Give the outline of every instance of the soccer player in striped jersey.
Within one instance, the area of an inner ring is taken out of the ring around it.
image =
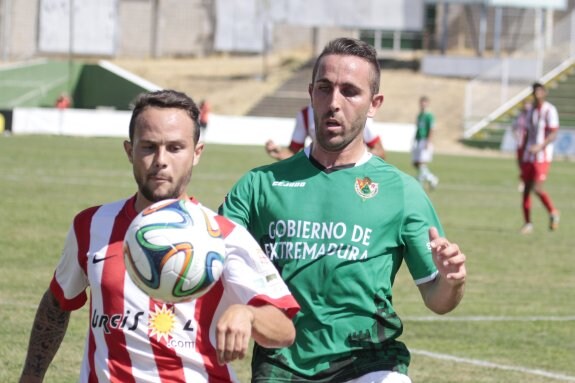
[[[524,188],[522,196],[522,204],[524,224],[520,231],[523,234],[530,234],[533,230],[533,225],[531,219],[531,193],[534,192],[539,198],[549,214],[549,230],[558,230],[560,215],[548,193],[544,189],[544,184],[547,178],[553,156],[553,144],[559,129],[559,120],[557,110],[554,105],[546,101],[547,91],[541,82],[532,84],[533,104],[528,116],[527,128],[522,147],[521,177],[524,183]]]
[[[289,147],[282,147],[278,145],[272,140],[268,140],[265,145],[266,152],[273,158],[277,160],[287,159],[304,148],[307,139],[309,138],[313,141],[316,135],[313,110],[312,106],[308,105],[300,110],[296,116],[296,122]],[[385,151],[382,144],[380,136],[374,131],[372,126],[373,122],[373,118],[368,118],[363,133],[363,139],[368,148],[371,153],[385,159]]]
[[[315,114],[316,138],[311,145],[288,159],[251,170],[234,185],[220,208],[220,213],[248,228],[278,269],[302,308],[294,318],[297,336],[293,345],[275,350],[255,345],[252,362],[252,382],[304,382],[407,383],[410,358],[409,350],[399,338],[404,328],[392,303],[392,286],[401,263],[405,261],[427,307],[439,314],[453,310],[462,299],[466,277],[465,256],[456,245],[445,238],[438,218],[427,195],[416,179],[368,152],[361,136],[367,119],[374,115],[383,102],[383,95],[379,93],[380,71],[374,48],[359,40],[340,38],[328,43],[316,61],[309,90]]]
[[[75,217],[67,237],[62,255],[50,285],[39,305],[31,334],[27,355],[20,382],[41,382],[66,332],[71,312],[84,306],[89,298],[90,318],[79,382],[238,382],[228,362],[245,357],[250,338],[264,347],[282,347],[292,344],[295,334],[291,318],[298,310],[299,306],[260,247],[244,228],[212,212],[212,219],[218,222],[226,247],[226,259],[221,279],[203,297],[187,302],[170,304],[154,300],[136,287],[127,274],[122,251],[123,239],[130,223],[137,213],[155,202],[171,198],[189,198],[195,203],[200,203],[186,194],[193,168],[198,162],[204,146],[198,142],[200,133],[197,105],[187,96],[177,91],[165,90],[141,95],[136,101],[129,127],[129,140],[124,142],[124,148],[132,167],[138,190],[132,197],[84,210]]]

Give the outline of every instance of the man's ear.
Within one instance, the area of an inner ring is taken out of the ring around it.
[[[133,163],[133,159],[132,152],[133,146],[131,142],[127,140],[126,139],[123,143],[125,153],[127,154],[128,158],[130,163]]]
[[[376,94],[372,98],[370,106],[368,113],[368,117],[372,117],[373,118],[377,112],[378,109],[382,106],[384,99],[384,95],[380,93]]]
[[[205,145],[203,142],[199,142],[195,147],[194,152],[194,156],[193,165],[195,166],[199,163],[201,156],[202,152],[203,152]]]

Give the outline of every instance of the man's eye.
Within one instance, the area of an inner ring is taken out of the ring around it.
[[[346,97],[353,97],[357,95],[358,93],[356,89],[343,89],[342,91],[342,95],[344,95]]]

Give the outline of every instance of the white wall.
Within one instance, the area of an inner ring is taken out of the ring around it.
[[[131,112],[127,111],[93,110],[71,109],[61,110],[49,108],[17,108],[13,110],[12,134],[44,134],[86,136],[103,136],[127,138]],[[243,145],[263,145],[269,138],[281,145],[288,145],[295,122],[295,118],[283,118],[211,115],[210,124],[203,140],[208,143]],[[373,125],[374,130],[380,134],[385,149],[389,151],[409,151],[415,128],[413,124],[377,123]]]

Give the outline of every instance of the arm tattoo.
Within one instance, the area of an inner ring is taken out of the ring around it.
[[[64,337],[68,326],[70,316],[70,312],[62,310],[49,289],[44,295],[38,308],[32,329],[29,342],[27,355],[22,374],[24,376],[30,376],[42,378],[46,372],[49,365],[57,352]]]

